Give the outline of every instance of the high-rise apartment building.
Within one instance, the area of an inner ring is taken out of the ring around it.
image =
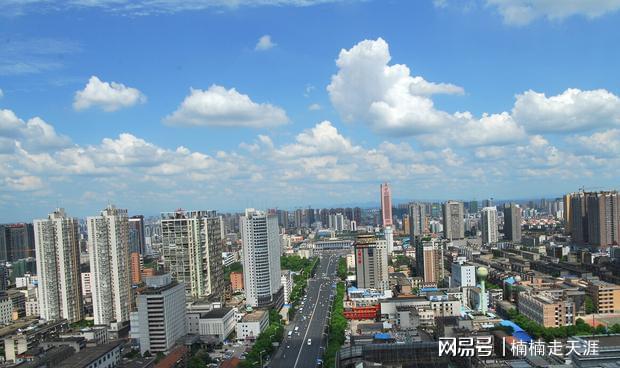
[[[243,245],[243,275],[246,298],[246,304],[253,307],[272,307],[279,308],[283,303],[283,289],[281,285],[280,246],[277,218],[254,209],[245,209],[245,215],[241,217],[241,234]]]
[[[382,222],[383,227],[389,226],[393,226],[392,215],[392,197],[390,188],[387,182],[380,185],[381,202],[381,206]]]
[[[137,296],[137,311],[131,313],[131,338],[139,341],[141,355],[148,351],[152,354],[169,352],[176,343],[187,334],[186,305],[185,287],[173,280],[169,274],[145,277],[147,288]]]
[[[387,241],[378,239],[372,235],[359,235],[356,239],[354,246],[355,258],[355,263],[357,286],[359,288],[370,288],[382,291],[389,290],[388,265]]]
[[[498,239],[497,213],[496,207],[484,207],[481,212],[481,224],[482,238],[483,244],[487,245],[497,243]]]
[[[57,209],[45,219],[34,220],[34,225],[38,287],[38,304],[41,318],[48,321],[66,319],[70,322],[76,322],[82,320],[82,301],[80,284],[79,249],[78,220],[67,215],[63,209]]]
[[[572,225],[571,200],[571,194],[565,194],[562,199],[563,199],[563,217],[565,225],[565,233],[567,234],[571,234],[572,229]]]
[[[458,201],[448,201],[443,204],[443,226],[444,238],[451,240],[456,239],[464,239],[464,212],[463,203]]]
[[[113,322],[123,323],[129,321],[129,316],[131,305],[131,291],[129,239],[129,221],[126,209],[119,209],[112,205],[108,205],[98,216],[87,217],[88,244],[92,285],[93,311],[95,325],[108,325]]]
[[[571,230],[572,240],[578,244],[585,244],[602,247],[606,247],[620,243],[620,195],[614,191],[612,192],[583,192],[571,193],[569,204],[570,208]]]
[[[179,211],[161,214],[162,242],[162,253],[165,270],[177,281],[184,284],[188,297],[195,299],[208,298],[221,301],[224,296],[224,282],[222,256],[223,247],[222,218],[214,211]]]
[[[426,230],[426,214],[425,205],[418,203],[410,203],[408,208],[409,216],[409,225],[410,227],[409,232],[412,237],[417,236],[423,235]]]
[[[521,224],[522,221],[521,210],[519,206],[513,203],[505,204],[503,209],[504,217],[504,236],[506,240],[513,242],[520,242],[522,237]]]
[[[422,277],[425,283],[439,283],[444,279],[443,248],[437,241],[429,239],[416,242],[416,268],[418,276]]]
[[[34,250],[35,246],[34,241],[34,234],[33,225],[28,223],[19,223],[17,224],[6,224],[0,225],[0,261],[5,261],[14,262],[18,260],[27,258],[34,257]]]

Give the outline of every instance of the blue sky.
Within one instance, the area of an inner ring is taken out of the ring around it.
[[[410,199],[475,198],[527,198],[558,195],[585,186],[593,189],[618,188],[620,153],[620,47],[620,1],[566,1],[490,0],[468,1],[209,0],[115,1],[98,0],[57,2],[0,0],[0,205],[0,222],[38,219],[59,204],[78,217],[95,213],[110,201],[135,213],[153,214],[180,207],[237,210],[247,206],[288,208],[378,201],[378,183],[389,180],[396,198]]]

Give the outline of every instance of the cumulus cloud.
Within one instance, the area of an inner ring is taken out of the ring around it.
[[[547,97],[544,93],[538,93],[530,90],[516,96],[516,101],[512,113],[515,120],[532,132],[542,133],[582,131],[605,127],[611,127],[620,125],[620,98],[606,90],[602,89],[583,91],[579,89],[571,88],[556,96]]]
[[[53,126],[47,123],[39,117],[35,117],[25,121],[19,118],[13,111],[6,109],[0,109],[0,138],[4,138],[3,146],[5,151],[11,151],[16,147],[17,143],[30,150],[35,151],[41,151],[55,148],[64,147],[70,144],[70,139],[63,135],[57,134]]]
[[[611,157],[620,158],[620,129],[610,129],[610,130],[594,133],[588,136],[574,136],[567,139],[568,143],[576,145],[580,150],[580,151],[593,154],[597,156],[606,158]]]
[[[267,128],[285,124],[289,122],[286,112],[281,108],[268,103],[257,103],[251,100],[248,95],[242,94],[233,88],[229,89],[213,84],[208,90],[190,89],[190,93],[181,104],[178,109],[164,119],[165,123],[172,125],[199,126],[210,126]]]
[[[12,177],[8,177],[4,178],[4,184],[7,189],[20,192],[27,192],[34,191],[40,189],[44,187],[43,181],[39,177],[30,175],[23,175],[25,176]]]
[[[399,64],[389,65],[391,58],[387,42],[380,38],[376,40],[364,40],[348,50],[341,50],[337,60],[338,72],[332,77],[327,89],[332,103],[344,120],[349,122],[362,121],[368,123],[376,129],[396,133],[419,134],[446,127],[452,117],[448,113],[435,109],[433,102],[428,96],[439,93],[462,94],[463,88],[450,84],[429,82],[420,77],[412,77],[408,66]]]
[[[511,25],[524,25],[540,18],[545,18],[552,21],[561,20],[573,16],[583,16],[589,19],[597,18],[606,14],[615,12],[620,9],[620,0],[614,0],[594,1],[572,0],[565,0],[561,1],[549,0],[485,0],[488,6],[496,8],[503,18],[505,23]]]
[[[313,111],[317,111],[322,109],[321,105],[316,103],[314,103],[308,106],[308,110]]]
[[[271,36],[269,35],[264,35],[259,38],[259,39],[255,47],[256,52],[257,51],[265,51],[270,49],[276,46],[277,44],[273,42],[272,43]]]
[[[111,112],[124,108],[133,106],[137,104],[146,102],[146,96],[136,88],[128,87],[123,84],[115,82],[107,82],[101,81],[97,76],[91,76],[87,84],[83,90],[76,91],[73,106],[75,110],[84,110],[93,107],[99,107],[105,111]]]

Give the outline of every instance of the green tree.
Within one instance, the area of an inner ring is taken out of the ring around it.
[[[596,310],[594,304],[592,297],[590,295],[586,295],[584,301],[585,306],[585,310],[586,314],[590,314],[595,313]]]

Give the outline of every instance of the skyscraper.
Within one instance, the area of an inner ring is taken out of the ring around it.
[[[595,193],[588,193],[586,206],[588,229],[588,243],[593,246],[606,247],[612,245],[616,245],[620,243],[620,197],[617,192],[599,192]]]
[[[443,226],[444,238],[451,240],[456,239],[464,239],[464,212],[463,203],[458,201],[448,201],[443,204]]]
[[[70,322],[76,322],[82,320],[82,301],[80,284],[79,253],[78,219],[67,216],[64,209],[57,209],[45,219],[34,220],[35,243],[38,283],[38,302],[41,319],[52,320],[66,319]]]
[[[131,304],[130,251],[129,232],[130,232],[129,221],[126,209],[119,209],[112,205],[108,205],[98,216],[87,217],[88,244],[89,252],[94,321],[98,325],[108,325],[113,322],[125,323],[129,321]]]
[[[0,225],[0,260],[14,262],[20,259],[34,257],[34,234],[33,225],[28,223],[20,223],[16,224],[12,224]]]
[[[392,217],[392,202],[391,191],[388,182],[380,185],[381,203],[382,223],[383,227],[389,226],[393,226]]]
[[[145,251],[145,237],[144,220],[144,216],[140,215],[136,215],[129,218],[130,239],[130,253],[136,252],[143,255]]]
[[[498,239],[497,213],[496,207],[484,207],[481,212],[481,224],[482,238],[483,244],[487,245],[497,243]]]
[[[438,283],[443,280],[444,275],[443,254],[443,247],[435,239],[431,239],[428,241],[423,241],[421,240],[416,243],[416,271],[417,275],[423,278],[424,282],[429,283]]]
[[[208,298],[221,301],[224,296],[224,282],[222,258],[223,243],[222,224],[222,218],[214,211],[179,211],[161,214],[162,240],[162,254],[164,261],[164,267],[177,282],[184,283],[187,295],[195,299]]]
[[[426,216],[425,205],[418,203],[409,203],[409,224],[410,228],[409,231],[412,236],[419,236],[423,235],[426,229]]]
[[[565,233],[567,234],[571,234],[572,228],[571,224],[572,224],[571,202],[571,194],[565,194],[563,197],[563,217],[565,225]]]
[[[241,234],[243,245],[243,268],[244,286],[246,294],[246,304],[255,307],[272,307],[279,308],[283,303],[283,292],[281,284],[280,245],[277,218],[251,208],[245,210],[245,215],[241,217]]]
[[[504,235],[506,240],[514,242],[520,242],[522,233],[521,228],[521,223],[522,219],[521,214],[521,210],[519,206],[513,203],[509,204],[505,204],[503,209],[504,217]]]
[[[584,192],[570,193],[570,200],[569,204],[571,217],[570,218],[572,240],[578,244],[584,244],[588,242],[588,225],[586,207],[586,196]]]
[[[357,288],[370,288],[382,291],[389,290],[388,265],[388,261],[387,242],[376,238],[372,235],[358,235],[354,245]]]

